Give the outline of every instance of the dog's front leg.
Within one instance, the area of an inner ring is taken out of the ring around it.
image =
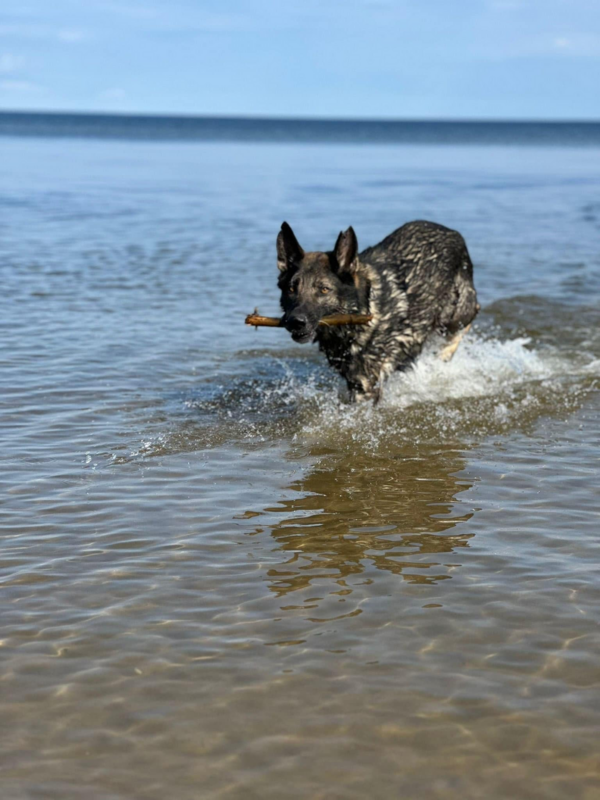
[[[383,392],[383,380],[378,371],[352,370],[352,374],[346,376],[346,380],[349,392],[350,402],[355,403],[367,401],[373,401],[374,406],[380,402]]]
[[[361,388],[354,387],[348,384],[350,402],[353,404],[368,401],[373,401],[373,405],[377,405],[381,399],[382,395],[382,389],[379,385],[370,390],[366,391]]]

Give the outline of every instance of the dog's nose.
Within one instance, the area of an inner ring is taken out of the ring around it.
[[[289,318],[288,323],[288,329],[292,331],[299,331],[307,327],[308,321],[307,317],[303,315],[294,315]]]

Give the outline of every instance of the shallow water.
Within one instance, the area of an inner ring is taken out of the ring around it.
[[[0,656],[2,798],[391,798],[600,798],[600,702],[598,605],[600,601],[600,150],[569,147],[342,146],[92,141],[5,138],[2,142],[0,241],[0,433],[2,627]],[[274,236],[285,217],[306,247],[330,248],[339,229],[353,224],[364,247],[411,218],[429,218],[460,229],[469,243],[482,309],[474,330],[448,366],[437,359],[435,341],[412,372],[391,379],[381,407],[348,407],[340,397],[340,384],[313,349],[294,345],[281,330],[247,330],[241,322],[248,311],[277,312]]]

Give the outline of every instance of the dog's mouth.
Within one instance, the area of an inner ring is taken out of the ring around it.
[[[314,341],[315,336],[317,332],[305,331],[291,331],[291,336],[293,340],[297,343],[303,344],[308,343]]]
[[[298,315],[292,315],[284,320],[285,327],[290,334],[294,342],[302,344],[312,342],[316,337],[316,326],[313,321],[308,319],[306,315],[302,316]]]

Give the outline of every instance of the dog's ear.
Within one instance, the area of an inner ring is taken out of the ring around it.
[[[298,263],[304,257],[304,252],[287,222],[283,222],[279,233],[277,237],[277,263],[280,271],[285,271],[291,266]]]
[[[351,226],[345,232],[341,232],[337,239],[334,250],[335,257],[340,271],[349,271],[358,254],[358,244],[356,234]]]

